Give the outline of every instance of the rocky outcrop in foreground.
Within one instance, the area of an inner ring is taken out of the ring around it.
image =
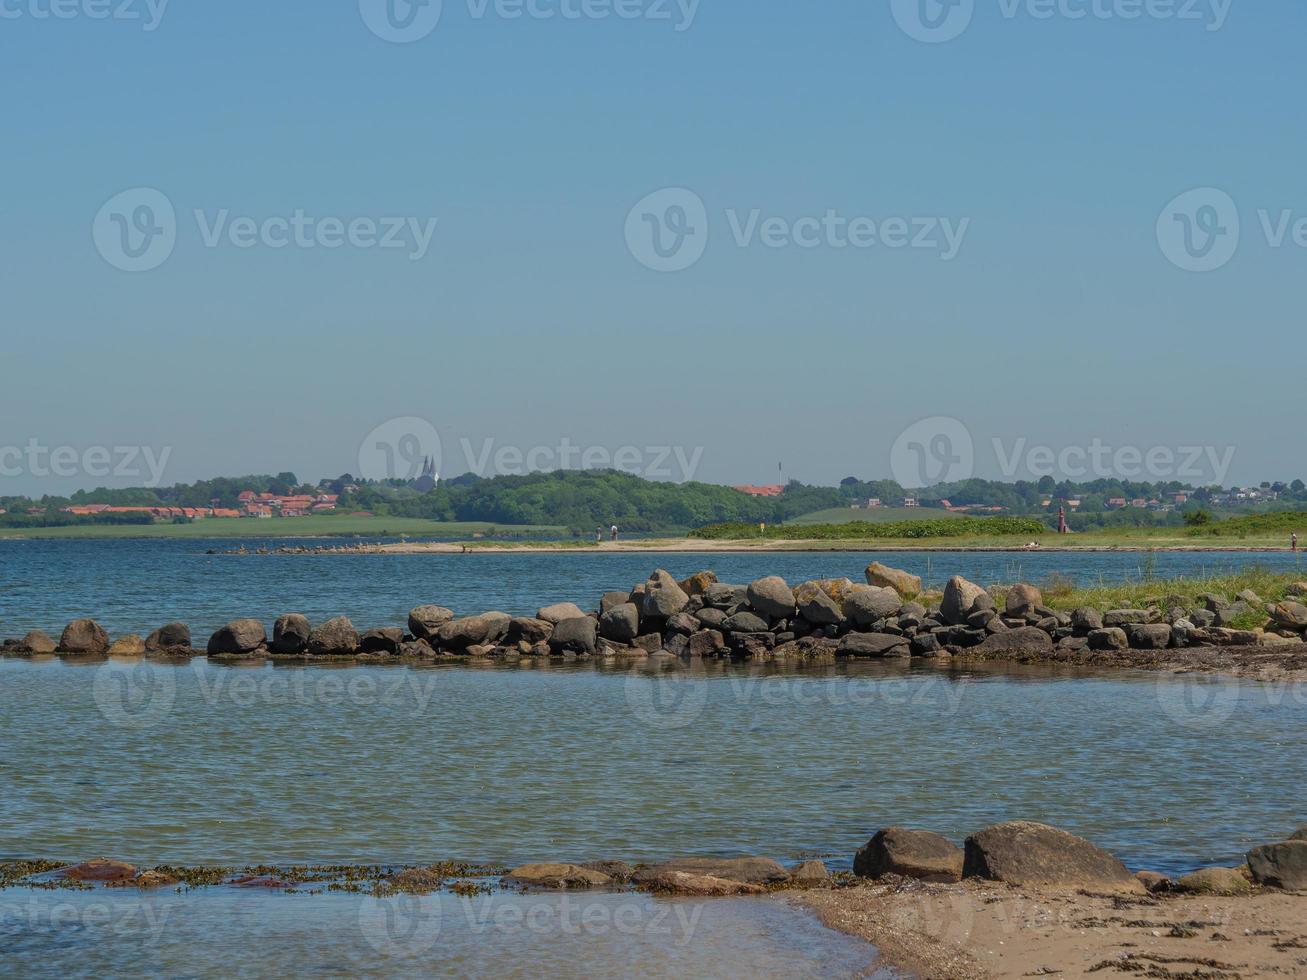
[[[773,575],[747,583],[725,583],[706,570],[679,582],[661,568],[629,590],[607,593],[588,611],[571,602],[552,603],[531,616],[514,617],[498,610],[463,616],[436,603],[414,607],[403,626],[382,626],[360,632],[345,616],[314,624],[296,612],[278,617],[269,637],[265,623],[251,619],[233,620],[210,636],[204,652],[215,658],[350,659],[365,661],[502,660],[549,658],[572,660],[666,657],[762,662],[829,663],[842,658],[900,658],[963,655],[971,659],[1030,661],[1060,659],[1109,662],[1121,652],[1302,643],[1307,630],[1307,608],[1296,600],[1307,595],[1307,584],[1288,590],[1293,599],[1267,604],[1248,591],[1232,599],[1212,594],[1156,597],[1142,608],[1053,610],[1037,587],[1024,583],[993,592],[955,575],[938,594],[922,594],[921,579],[877,563],[866,568],[865,583],[844,578],[807,581],[794,586]],[[131,656],[144,652],[192,656],[191,635],[184,623],[170,623],[143,640],[127,636],[111,647],[109,635],[91,619],[69,623],[58,643],[39,631],[5,642],[2,653]],[[1265,610],[1265,625],[1253,630],[1235,628],[1261,616]]]

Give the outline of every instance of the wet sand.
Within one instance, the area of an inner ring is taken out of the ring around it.
[[[943,885],[897,879],[834,890],[824,889],[797,896],[792,900],[817,912],[825,924],[873,943],[887,962],[924,980],[1008,978],[1040,976],[1075,978],[1127,976],[1224,980],[1236,978],[1307,976],[1307,896],[1270,892],[1241,897],[1102,895],[1073,889],[1019,888],[984,881]]]

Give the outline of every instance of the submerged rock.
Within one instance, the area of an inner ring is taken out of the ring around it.
[[[685,872],[665,870],[653,872],[646,875],[638,881],[639,886],[653,892],[667,894],[712,897],[765,894],[766,889],[762,886],[732,879],[725,879],[707,875],[697,875]]]
[[[136,876],[136,868],[128,863],[100,858],[71,866],[58,873],[63,877],[79,881],[105,883],[130,880]]]
[[[550,889],[587,889],[607,886],[613,884],[613,878],[602,872],[571,864],[544,863],[523,865],[511,871],[502,879],[504,883]]]
[[[736,859],[690,858],[674,859],[637,872],[633,877],[636,884],[646,884],[654,876],[667,873],[681,873],[694,876],[705,876],[758,885],[781,884],[789,881],[789,872],[775,860],[759,857],[745,857]]]
[[[121,657],[132,656],[143,656],[146,652],[146,642],[138,635],[129,633],[129,635],[121,637],[112,644],[108,651],[108,655]]]

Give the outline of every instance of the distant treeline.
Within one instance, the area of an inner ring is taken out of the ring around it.
[[[37,515],[31,515],[24,513],[8,513],[0,515],[0,527],[11,528],[42,528],[103,525],[147,525],[153,523],[153,518],[148,513],[110,514],[103,514],[91,516],[76,516],[55,511]]]

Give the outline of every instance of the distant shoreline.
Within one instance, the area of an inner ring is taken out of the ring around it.
[[[1137,553],[1158,552],[1181,553],[1292,553],[1289,548],[1260,545],[1054,545],[1032,549],[1014,545],[907,545],[899,543],[879,544],[873,541],[829,542],[799,540],[759,542],[682,539],[655,540],[606,543],[597,546],[553,543],[411,542],[303,547],[288,546],[264,551],[251,550],[228,552],[232,554],[317,555],[384,555],[533,553],[590,556],[609,554],[796,553],[1007,553],[1019,554],[1056,553]]]

